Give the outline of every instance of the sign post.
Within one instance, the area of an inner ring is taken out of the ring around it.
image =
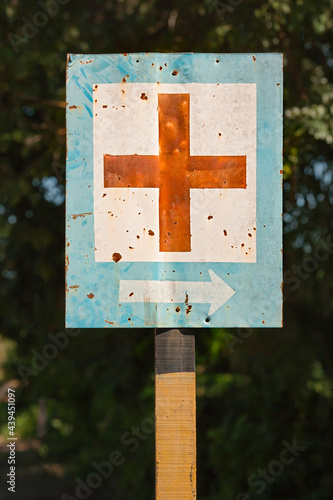
[[[68,327],[155,328],[156,426],[156,496],[158,500],[196,498],[195,363],[194,328],[229,327],[280,327],[282,323],[282,152],[282,54],[141,54],[69,55],[67,69],[67,170],[66,323]]]
[[[167,331],[157,330],[155,334],[155,437],[156,451],[156,500],[188,500],[196,498],[196,429],[195,338],[194,332],[189,329],[175,329]]]

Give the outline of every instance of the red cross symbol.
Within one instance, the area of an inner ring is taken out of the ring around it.
[[[158,94],[159,130],[159,156],[147,155],[104,155],[104,187],[159,188],[159,247],[161,252],[191,252],[190,215],[190,188],[246,188],[246,156],[190,156],[190,94]]]

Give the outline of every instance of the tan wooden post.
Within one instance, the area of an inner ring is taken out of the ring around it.
[[[167,331],[159,330],[155,331],[155,408],[156,430],[156,500],[192,500],[196,498],[196,386],[195,363],[195,336],[193,331],[176,329]]]

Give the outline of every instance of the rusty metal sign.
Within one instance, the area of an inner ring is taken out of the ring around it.
[[[142,54],[108,55],[72,55],[68,56],[67,93],[67,174],[66,319],[68,327],[278,327],[282,321],[282,216],[282,54]]]

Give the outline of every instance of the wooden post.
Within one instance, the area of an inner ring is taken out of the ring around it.
[[[155,399],[156,439],[155,443],[156,457],[156,500],[192,500],[196,498],[196,399],[195,364],[195,335],[193,330],[186,329],[160,330],[155,330]]]

